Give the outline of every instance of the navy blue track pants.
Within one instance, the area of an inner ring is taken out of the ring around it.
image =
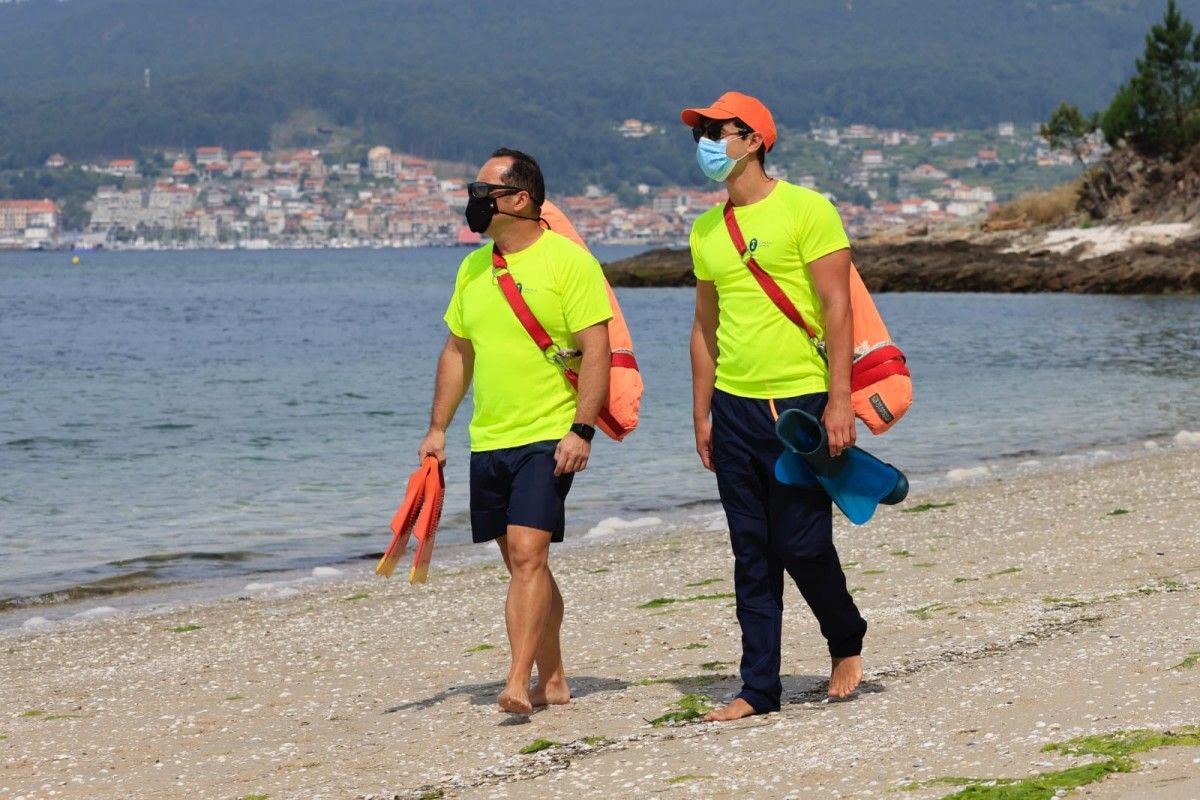
[[[726,514],[735,561],[736,614],[742,631],[741,691],[738,695],[760,713],[779,710],[782,692],[780,676],[784,571],[789,574],[816,617],[832,657],[860,655],[867,626],[848,591],[845,576],[832,541],[832,503],[822,490],[789,486],[774,479],[774,464],[784,447],[775,434],[771,401],[739,397],[716,389],[712,402],[712,447],[720,497]],[[828,396],[822,393],[774,400],[776,412],[799,407],[820,418]]]

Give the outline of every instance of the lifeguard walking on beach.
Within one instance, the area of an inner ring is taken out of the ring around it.
[[[832,660],[828,695],[843,698],[854,691],[862,679],[861,652],[867,627],[851,596],[833,543],[831,499],[820,489],[786,485],[775,479],[774,466],[783,449],[774,422],[787,409],[800,408],[824,421],[833,457],[855,444],[855,418],[851,403],[852,332],[849,240],[835,207],[819,193],[767,176],[764,157],[778,139],[772,114],[758,99],[731,91],[706,108],[685,108],[680,119],[693,130],[700,169],[713,181],[724,182],[730,199],[726,207],[715,207],[696,219],[689,239],[697,285],[691,348],[695,445],[704,467],[715,472],[735,558],[736,613],[742,631],[741,690],[729,704],[707,715],[706,720],[724,721],[780,709],[782,690],[780,681],[783,575],[790,574],[818,621]],[[781,288],[825,342],[827,362],[802,330],[782,314],[740,255],[731,236],[735,225],[744,234],[749,254]]]
[[[507,712],[528,713],[536,706],[567,703],[571,698],[560,650],[560,630],[564,613],[563,597],[548,565],[550,543],[564,539],[565,501],[575,475],[587,467],[596,422],[609,388],[610,352],[607,323],[613,314],[601,266],[584,248],[539,224],[545,193],[543,174],[534,158],[513,149],[496,150],[468,187],[467,221],[472,230],[494,240],[466,256],[459,269],[445,319],[450,332],[439,359],[430,427],[418,449],[418,457],[432,455],[445,464],[445,432],[473,380],[473,410],[470,428],[470,507],[473,542],[496,541],[511,576],[505,610],[512,662],[498,705]],[[578,392],[566,380],[560,364],[536,344],[518,314],[523,305],[561,350],[577,352]],[[537,683],[529,687],[533,666],[537,665]]]

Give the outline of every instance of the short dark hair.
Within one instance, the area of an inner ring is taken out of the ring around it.
[[[536,160],[524,152],[508,148],[500,148],[491,153],[491,158],[499,158],[504,157],[512,159],[512,163],[501,175],[502,180],[508,185],[520,188],[528,193],[535,207],[539,212],[545,200],[545,188],[543,174]]]
[[[761,166],[765,166],[765,159],[767,148],[765,142],[756,152],[756,157]],[[754,132],[752,128],[739,118],[736,117],[731,120],[739,129]]]

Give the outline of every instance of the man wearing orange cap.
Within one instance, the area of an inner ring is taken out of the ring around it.
[[[697,218],[689,240],[698,287],[691,346],[695,443],[703,466],[715,472],[734,551],[737,617],[742,630],[741,691],[729,704],[707,715],[706,720],[724,721],[780,709],[782,686],[780,680],[783,572],[790,574],[818,621],[833,659],[828,695],[840,698],[851,694],[862,680],[861,649],[867,626],[850,596],[833,542],[831,500],[821,490],[785,485],[774,478],[774,464],[784,447],[775,435],[774,422],[785,409],[800,408],[824,420],[833,456],[856,442],[850,395],[852,344],[849,241],[835,207],[819,193],[767,176],[763,164],[778,136],[771,112],[756,98],[730,91],[706,108],[685,108],[680,117],[693,130],[699,166],[709,179],[725,183],[730,199],[724,208],[717,206]],[[774,302],[748,266],[752,259],[783,291],[824,346],[824,353]],[[733,239],[740,232],[746,254],[744,261]]]

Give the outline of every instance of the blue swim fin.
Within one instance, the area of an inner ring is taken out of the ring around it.
[[[908,480],[901,471],[857,447],[850,447],[835,459],[829,456],[827,435],[822,423],[815,417],[800,409],[789,409],[780,416],[776,424],[777,435],[786,448],[775,464],[775,476],[781,482],[798,486],[819,485],[853,524],[862,525],[870,519],[879,503],[894,504],[901,502],[908,494]]]

